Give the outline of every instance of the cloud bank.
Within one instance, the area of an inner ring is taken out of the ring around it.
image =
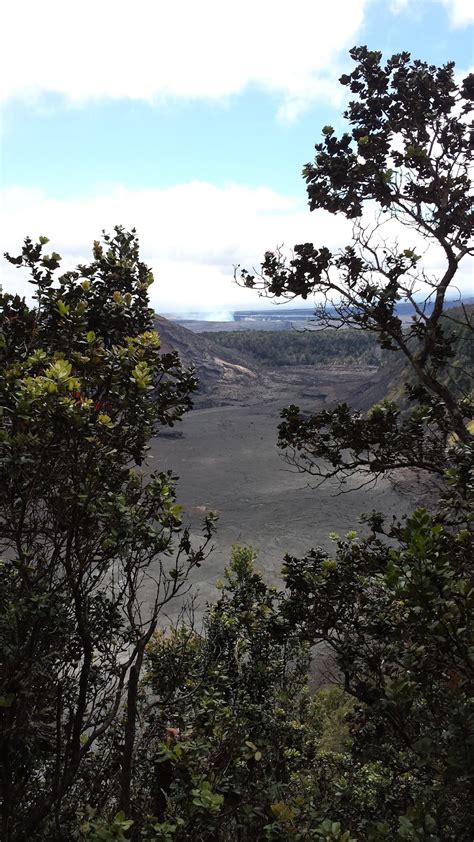
[[[337,247],[350,235],[350,228],[343,219],[331,217],[323,211],[309,214],[304,197],[300,199],[288,197],[269,189],[237,186],[218,187],[204,182],[193,182],[164,189],[130,190],[119,186],[84,200],[61,200],[50,198],[42,192],[17,188],[7,190],[3,196],[2,251],[19,252],[24,237],[46,235],[51,238],[51,248],[63,255],[65,269],[90,258],[92,241],[99,237],[102,229],[111,230],[115,224],[136,228],[139,235],[143,259],[151,265],[155,273],[156,283],[151,289],[152,304],[160,311],[214,310],[259,305],[256,296],[237,287],[233,280],[233,266],[239,263],[247,268],[259,265],[265,251],[283,244],[290,248],[297,242],[321,238],[327,245]],[[31,289],[20,273],[7,265],[4,272],[5,288],[27,294]]]
[[[451,24],[455,27],[462,27],[474,22],[474,5],[471,0],[441,0],[442,4],[447,7],[450,17]]]
[[[270,189],[239,186],[218,187],[205,182],[191,182],[164,189],[130,190],[119,186],[87,199],[57,200],[37,191],[20,188],[7,190],[3,196],[2,249],[17,255],[26,234],[35,238],[44,234],[51,238],[50,247],[64,256],[64,270],[90,259],[92,243],[104,228],[110,231],[116,223],[136,228],[140,238],[142,257],[153,269],[157,281],[150,291],[153,307],[162,312],[216,311],[259,306],[257,295],[237,287],[233,280],[233,268],[236,263],[248,269],[259,266],[265,252],[282,245],[289,252],[295,243],[309,242],[335,250],[351,242],[351,224],[342,217],[318,211],[309,214],[305,198],[288,197]],[[5,289],[30,295],[31,289],[25,276],[7,264],[2,273]],[[383,228],[390,240],[398,236],[402,247],[420,247],[411,231],[394,227],[394,222]],[[424,264],[427,271],[436,275],[444,265],[444,256],[433,245],[425,255]],[[472,292],[472,280],[467,269],[463,269],[459,284],[465,293]]]
[[[474,6],[471,0],[390,0],[390,9],[393,14],[399,14],[408,9],[416,9],[418,12],[420,8],[420,2],[424,5],[425,9],[431,5],[441,5],[445,7],[449,16],[450,25],[455,28],[460,27],[465,27],[474,21]]]
[[[42,93],[56,94],[77,105],[100,99],[136,99],[152,102],[171,99],[221,99],[255,86],[278,96],[284,116],[292,116],[309,100],[320,97],[333,99],[339,86],[334,81],[339,57],[352,45],[363,22],[368,0],[334,0],[330,3],[319,3],[314,0],[240,0],[232,3],[219,0],[183,0],[174,3],[161,0],[138,0],[133,4],[120,0],[84,0],[80,3],[66,3],[62,0],[44,0],[40,3],[28,0],[8,4],[3,15],[2,62],[5,70],[1,75],[0,97],[3,101],[17,99],[35,101]]]

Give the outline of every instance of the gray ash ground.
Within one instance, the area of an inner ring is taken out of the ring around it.
[[[311,478],[296,472],[283,459],[276,446],[280,409],[292,402],[309,411],[316,411],[337,401],[346,400],[352,405],[363,407],[368,394],[372,401],[376,390],[377,372],[369,368],[339,369],[302,367],[261,372],[256,381],[216,384],[214,398],[216,406],[204,405],[191,411],[170,435],[159,436],[152,443],[150,468],[158,470],[171,469],[180,477],[177,487],[179,501],[183,506],[184,522],[191,524],[193,539],[198,542],[203,515],[209,511],[218,511],[219,521],[213,551],[205,563],[192,574],[192,593],[196,599],[196,615],[198,620],[206,603],[219,597],[215,585],[229,560],[232,544],[250,545],[258,552],[257,569],[261,570],[268,581],[277,582],[285,552],[299,556],[316,545],[330,546],[329,532],[343,533],[358,528],[359,513],[374,509],[399,517],[410,508],[410,497],[394,487],[388,479],[382,480],[374,487],[341,494],[339,486],[332,481],[316,489],[308,485]],[[175,619],[181,606],[179,601],[169,605],[168,617]],[[355,489],[359,482],[355,477],[348,487]]]

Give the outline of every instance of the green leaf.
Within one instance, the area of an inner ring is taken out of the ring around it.
[[[57,302],[57,308],[61,317],[65,317],[69,314],[70,310],[69,306],[64,303],[60,298]]]

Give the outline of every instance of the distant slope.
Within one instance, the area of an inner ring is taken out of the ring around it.
[[[349,354],[345,366],[340,359],[336,364],[331,359],[328,364],[269,367],[255,357],[240,350],[221,347],[210,338],[194,333],[170,320],[156,315],[156,327],[161,337],[162,347],[165,352],[177,350],[185,366],[194,365],[201,383],[194,401],[196,408],[200,408],[233,404],[241,406],[275,402],[280,408],[291,403],[302,401],[308,408],[316,402],[317,406],[328,405],[345,400],[358,407],[365,391],[379,375],[374,366],[360,365]]]
[[[195,333],[170,320],[156,315],[156,325],[165,352],[177,350],[185,366],[195,366],[201,383],[194,401],[197,407],[255,403],[265,399],[281,400],[283,405],[291,391],[291,401],[300,399],[293,393],[298,385],[302,399],[313,397],[328,404],[344,401],[363,411],[385,398],[405,404],[403,383],[411,379],[411,372],[399,353],[384,352],[379,370],[372,366],[379,361],[379,352],[372,334],[350,331],[310,334],[296,331],[266,334],[247,331],[213,337]],[[446,370],[446,378],[454,389],[465,393],[471,391],[474,365],[474,344],[467,328],[459,328],[452,320],[463,314],[461,310],[451,309],[445,317],[447,325],[458,333],[455,343],[456,356],[451,367]],[[464,310],[474,319],[474,305],[468,305]]]
[[[379,371],[358,401],[360,408],[368,408],[385,397],[398,402],[405,403],[404,383],[412,379],[411,369],[401,353],[381,352],[374,334],[369,331],[346,329],[341,331],[305,330],[279,331],[273,333],[255,330],[217,332],[210,334],[200,333],[201,338],[206,337],[226,353],[247,354],[254,366],[272,367],[307,366],[309,370],[329,366],[350,368],[357,365],[380,366]],[[442,378],[456,394],[469,394],[473,387],[474,355],[474,343],[472,339],[472,328],[474,321],[474,305],[468,304],[462,308],[449,307],[442,319],[443,329],[454,336],[453,348],[455,355],[444,371]]]
[[[197,406],[216,405],[245,401],[248,391],[259,387],[263,380],[258,364],[243,354],[219,347],[211,341],[157,314],[155,321],[164,352],[177,351],[185,367],[195,366],[200,384],[195,401]]]

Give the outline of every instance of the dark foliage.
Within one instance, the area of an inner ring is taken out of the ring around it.
[[[114,235],[94,244],[94,262],[54,279],[60,255],[44,255],[45,237],[36,246],[27,238],[21,255],[9,261],[29,270],[37,296],[32,309],[19,296],[0,296],[1,327],[0,534],[2,588],[0,619],[0,783],[2,840],[69,839],[68,825],[75,824],[77,803],[91,798],[96,782],[82,778],[89,753],[122,714],[124,699],[128,699],[128,716],[122,724],[120,760],[115,778],[121,806],[127,810],[135,729],[137,683],[146,646],[164,606],[185,588],[188,571],[203,559],[203,550],[192,551],[187,532],[182,530],[171,475],[157,472],[147,478],[135,468],[145,457],[149,439],[161,424],[173,425],[189,407],[195,381],[193,373],[183,370],[176,354],[161,355],[148,304],[149,269],[139,260],[136,236],[117,227]],[[149,610],[142,612],[142,589],[147,584]],[[208,540],[212,524],[205,525]],[[176,537],[176,555],[171,554]]]

